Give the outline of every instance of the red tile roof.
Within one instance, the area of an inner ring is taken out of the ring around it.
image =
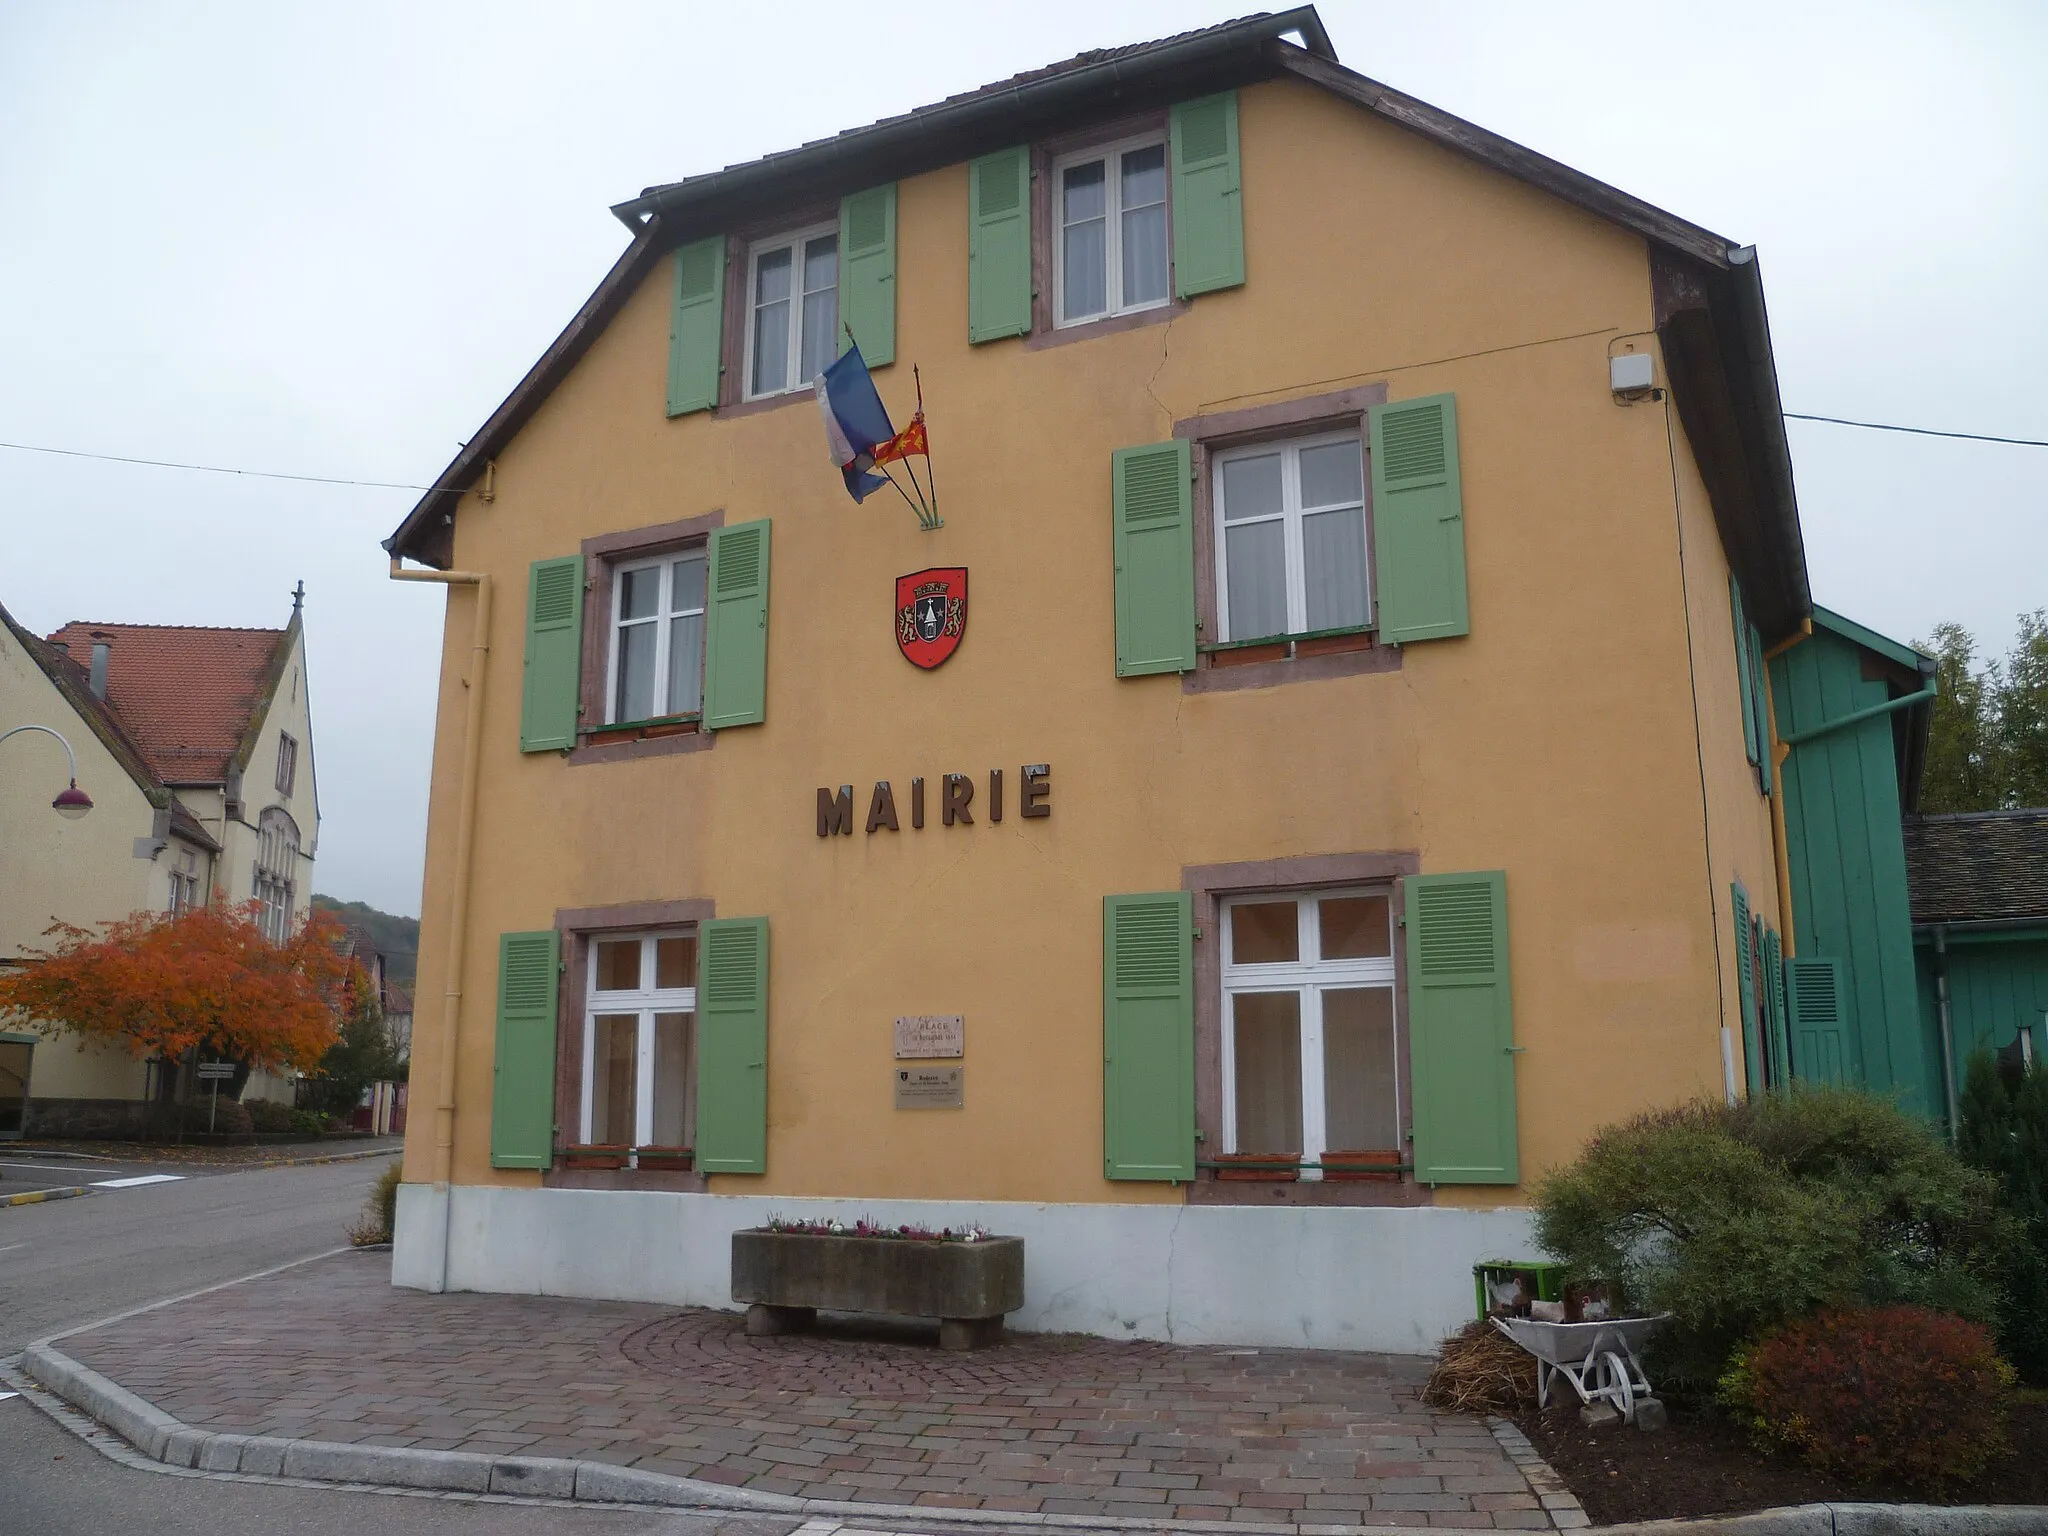
[[[122,624],[73,621],[48,637],[88,672],[95,638],[110,642],[106,699],[152,770],[168,785],[224,782],[264,691],[284,630]]]

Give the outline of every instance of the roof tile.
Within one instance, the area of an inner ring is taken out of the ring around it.
[[[149,625],[73,621],[49,636],[50,643],[65,650],[78,666],[89,670],[94,639],[105,639],[110,645],[106,699],[154,773],[167,784],[223,783],[263,693],[263,685],[285,630]]]
[[[1912,921],[1918,924],[2035,918],[2048,919],[2048,807],[1992,812],[1910,817],[1903,823]]]

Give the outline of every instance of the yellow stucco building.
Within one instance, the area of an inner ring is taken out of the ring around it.
[[[1755,253],[1340,67],[1311,9],[1080,59],[769,159],[651,190],[617,209],[633,240],[580,314],[387,542],[396,573],[449,583],[425,891],[415,1081],[395,1269],[399,1284],[726,1303],[726,1234],[778,1210],[994,1226],[1029,1242],[1025,1326],[1150,1336],[1420,1349],[1468,1305],[1473,1261],[1526,1251],[1529,1182],[1620,1115],[1740,1085],[1752,941],[1781,926],[1760,657],[1810,610]],[[828,456],[812,385],[852,332],[899,427],[922,384],[941,527],[927,530],[887,486],[853,504]]]

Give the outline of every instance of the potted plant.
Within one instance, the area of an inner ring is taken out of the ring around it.
[[[1298,1152],[1277,1153],[1229,1153],[1218,1156],[1218,1179],[1228,1181],[1255,1180],[1266,1181],[1298,1181],[1301,1156]]]
[[[576,1170],[615,1170],[625,1168],[631,1148],[625,1145],[603,1144],[587,1144],[563,1147],[558,1155],[566,1168]]]
[[[1351,1181],[1398,1182],[1401,1176],[1400,1167],[1404,1160],[1402,1152],[1396,1149],[1326,1150],[1321,1159],[1324,1180]]]
[[[635,1147],[634,1152],[636,1166],[641,1170],[687,1172],[693,1168],[694,1150],[688,1146],[655,1146]]]

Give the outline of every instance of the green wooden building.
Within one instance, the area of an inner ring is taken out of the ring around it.
[[[1767,661],[1792,919],[1784,971],[1783,1035],[1769,1055],[1793,1080],[1853,1083],[1892,1095],[1914,1112],[1949,1122],[1964,1062],[1978,1048],[2034,1052],[2048,1042],[2048,809],[1925,818],[1916,814],[1935,689],[1934,659],[1818,606],[1811,633]]]

